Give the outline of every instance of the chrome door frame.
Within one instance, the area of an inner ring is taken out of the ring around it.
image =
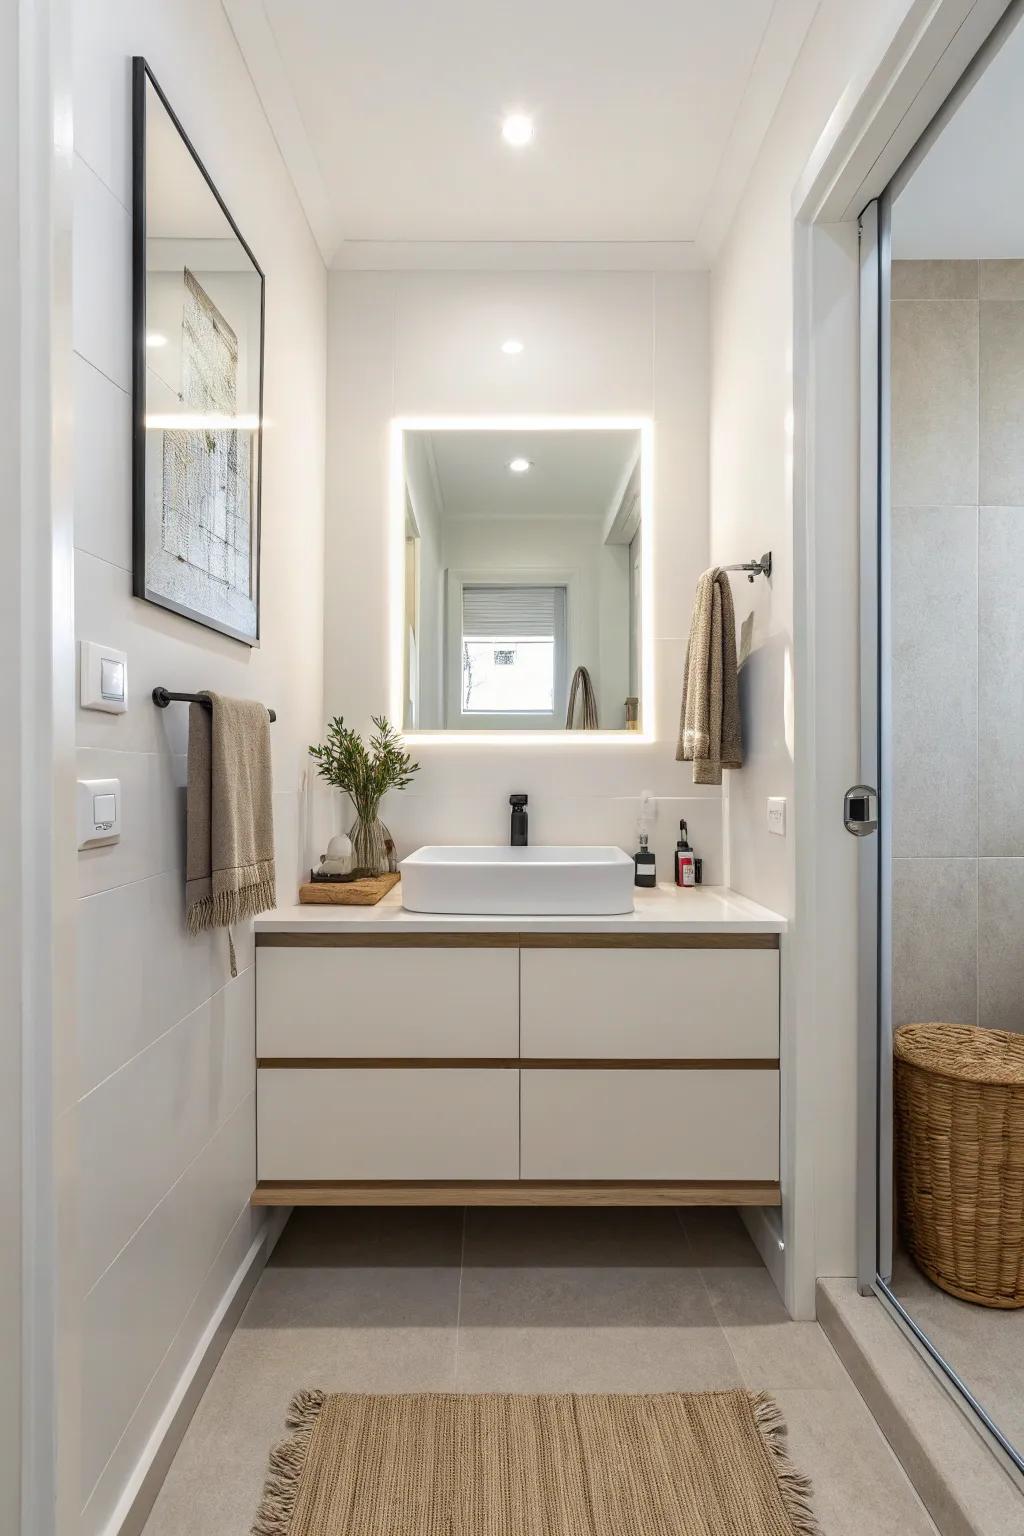
[[[859,603],[860,727],[859,780],[878,790],[880,825],[883,813],[882,790],[878,758],[879,726],[879,582],[878,577],[880,486],[880,407],[881,397],[880,324],[882,311],[878,200],[872,201],[860,215],[860,522]],[[872,1294],[878,1270],[879,1172],[879,941],[880,929],[878,905],[880,833],[858,841],[858,1016],[857,1275],[860,1294]]]

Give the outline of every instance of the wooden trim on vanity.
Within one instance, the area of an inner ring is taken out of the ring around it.
[[[532,932],[519,935],[519,947],[524,948],[644,949],[779,949],[779,935],[775,933],[743,932],[665,933],[551,933]]]
[[[302,1181],[260,1180],[250,1198],[253,1206],[740,1206],[781,1206],[780,1184],[770,1181],[690,1181],[686,1182],[624,1181],[569,1182],[517,1180],[489,1182]]]
[[[779,1070],[779,1058],[649,1058],[645,1059],[593,1058],[519,1058],[423,1057],[332,1058],[297,1057],[258,1057],[256,1066],[261,1069],[402,1069],[473,1068],[529,1070],[557,1069],[674,1070]]]
[[[644,933],[560,932],[518,932],[494,930],[485,932],[451,932],[343,933],[319,931],[309,932],[256,932],[256,947],[267,948],[556,948],[657,950],[662,949],[779,949],[779,934],[771,932]]]

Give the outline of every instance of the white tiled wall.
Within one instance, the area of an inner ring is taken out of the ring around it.
[[[893,264],[893,489],[894,1021],[945,1020],[1024,1030],[1024,817],[1021,770],[1024,753],[1024,621],[1015,574],[1024,555],[1024,261],[906,261]]]
[[[263,1221],[247,1205],[254,1179],[254,971],[251,933],[237,935],[240,975],[230,980],[224,934],[189,938],[182,921],[186,710],[156,711],[149,694],[156,683],[184,690],[211,687],[274,705],[275,834],[279,891],[288,900],[300,868],[300,802],[306,745],[320,729],[322,693],[322,573],[326,274],[221,7],[200,1],[78,0],[75,7],[74,389],[76,626],[79,637],[115,644],[128,653],[130,696],[125,716],[78,711],[79,775],[121,778],[124,826],[120,844],[79,854],[78,985],[80,1232],[83,1330],[81,1495],[86,1533],[103,1531],[180,1376]],[[131,596],[130,413],[130,59],[145,54],[267,274],[261,649],[254,651]]]
[[[708,880],[723,879],[720,789],[693,785],[691,767],[674,761],[683,663],[696,577],[708,565],[707,273],[340,273],[330,275],[328,366],[328,500],[325,629],[325,709],[361,724],[388,707],[387,554],[388,422],[400,414],[533,413],[652,415],[655,424],[654,523],[655,743],[645,744],[414,745],[423,769],[409,790],[389,796],[382,811],[402,854],[424,841],[504,841],[508,835],[508,794],[518,790],[530,795],[531,834],[539,841],[611,841],[635,851],[638,796],[646,787],[660,800],[652,842],[667,880],[680,816],[686,816]],[[523,338],[525,351],[513,360],[501,354],[500,343],[509,334]]]

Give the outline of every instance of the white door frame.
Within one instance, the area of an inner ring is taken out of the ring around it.
[[[794,191],[794,668],[796,701],[795,810],[796,908],[784,1001],[783,1187],[786,1213],[785,1299],[793,1317],[814,1317],[816,1277],[856,1274],[857,1149],[876,1128],[857,1124],[858,976],[858,844],[842,828],[842,793],[859,777],[859,291],[858,214],[881,193],[1007,8],[1008,0],[915,0],[893,39],[845,92]]]
[[[4,1176],[0,1183],[0,1216],[7,1246],[1,1280],[4,1371],[0,1372],[0,1526],[37,1536],[74,1531],[78,1516],[78,1336],[73,1255],[74,1179],[74,721],[73,534],[71,490],[71,104],[68,0],[0,0],[2,146],[0,153],[1,262],[0,331],[4,368],[0,384],[0,449],[5,467],[4,559],[0,564],[0,711],[0,761],[7,805],[0,826],[0,1022],[4,1045],[0,1113]]]

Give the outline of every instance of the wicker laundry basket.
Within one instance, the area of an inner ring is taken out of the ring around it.
[[[941,1023],[911,1023],[897,1029],[894,1040],[894,1149],[899,1219],[904,1242],[921,1270],[939,1287],[958,1298],[996,1308],[1024,1308],[1024,1036],[999,1030]]]

